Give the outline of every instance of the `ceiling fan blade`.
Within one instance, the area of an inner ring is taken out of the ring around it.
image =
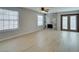
[[[50,10],[48,9],[44,10],[47,12]]]

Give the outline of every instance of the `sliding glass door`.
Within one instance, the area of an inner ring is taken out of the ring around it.
[[[62,15],[61,18],[61,30],[72,31],[77,31],[77,15]]]

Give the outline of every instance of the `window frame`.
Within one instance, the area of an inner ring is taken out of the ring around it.
[[[61,31],[68,31],[79,32],[79,25],[78,27],[79,23],[78,25],[79,14],[64,14],[62,15],[61,16],[61,22],[60,23],[61,27]],[[76,23],[76,30],[74,30],[70,29],[70,16],[72,16],[75,15],[77,16]],[[62,28],[62,17],[64,16],[68,16],[68,29],[67,30]]]

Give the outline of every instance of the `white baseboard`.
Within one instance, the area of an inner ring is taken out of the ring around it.
[[[40,31],[38,30],[30,32],[26,33],[23,33],[12,36],[2,39],[0,39],[0,41],[2,41],[14,38],[20,36],[30,34],[34,32]]]

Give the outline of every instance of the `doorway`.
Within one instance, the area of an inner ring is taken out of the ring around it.
[[[77,25],[78,18],[78,14],[68,14],[66,15],[61,15],[61,30],[68,31],[78,31],[78,27],[77,29],[78,25],[77,27],[78,23]]]

